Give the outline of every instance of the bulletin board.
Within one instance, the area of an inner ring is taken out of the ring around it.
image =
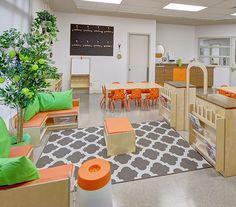
[[[91,56],[113,56],[113,52],[114,32],[114,27],[110,26],[90,25],[75,24],[71,24],[71,28],[70,49],[70,55]]]

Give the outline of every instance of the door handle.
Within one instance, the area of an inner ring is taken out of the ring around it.
[[[130,67],[129,70],[130,71],[131,71]]]

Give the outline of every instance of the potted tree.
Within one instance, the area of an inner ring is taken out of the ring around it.
[[[50,85],[47,81],[47,79],[54,79],[58,78],[57,69],[53,64],[53,62],[50,56],[51,50],[51,42],[56,40],[58,30],[56,24],[56,18],[47,11],[38,12],[38,15],[32,24],[32,28],[30,33],[21,33],[15,29],[11,29],[3,33],[0,37],[0,97],[5,105],[6,105],[17,110],[17,143],[22,142],[23,136],[23,132],[24,112],[27,106],[33,103],[38,92],[47,91],[47,89]],[[43,25],[46,27],[46,32],[42,32],[42,26],[40,16],[43,14],[49,16],[54,21],[49,24],[50,20],[45,20],[49,23]]]

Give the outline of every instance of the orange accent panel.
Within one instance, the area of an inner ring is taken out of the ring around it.
[[[111,168],[109,162],[101,159],[93,159],[86,162],[79,168],[78,175],[78,184],[81,188],[85,190],[92,191],[97,190],[105,186],[110,181],[111,177]]]
[[[126,117],[121,117],[117,118],[106,118],[105,121],[106,127],[109,134],[119,133],[133,131],[133,128],[128,118]]]
[[[73,164],[69,164],[67,165],[63,165],[61,166],[44,169],[39,169],[40,179],[28,182],[17,184],[9,186],[4,186],[0,187],[0,190],[8,189],[18,187],[27,186],[35,184],[41,184],[62,179],[70,178],[72,176],[73,168]]]
[[[186,81],[186,68],[174,68],[173,71],[173,81]]]
[[[32,146],[30,145],[26,145],[28,146],[19,146],[11,147],[10,150],[10,154],[9,156],[10,158],[17,157],[27,156],[31,150],[32,148]]]
[[[41,112],[37,114],[31,119],[27,122],[24,123],[23,126],[25,128],[37,127],[41,127],[43,123],[47,117],[47,112]]]

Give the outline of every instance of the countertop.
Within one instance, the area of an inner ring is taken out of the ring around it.
[[[236,99],[230,98],[220,94],[212,94],[204,95],[201,94],[197,95],[197,97],[204,100],[216,105],[225,109],[236,109]]]
[[[186,82],[182,81],[165,81],[165,83],[172,86],[176,88],[186,88]],[[196,86],[195,86],[191,84],[190,83],[190,88],[196,88]]]

